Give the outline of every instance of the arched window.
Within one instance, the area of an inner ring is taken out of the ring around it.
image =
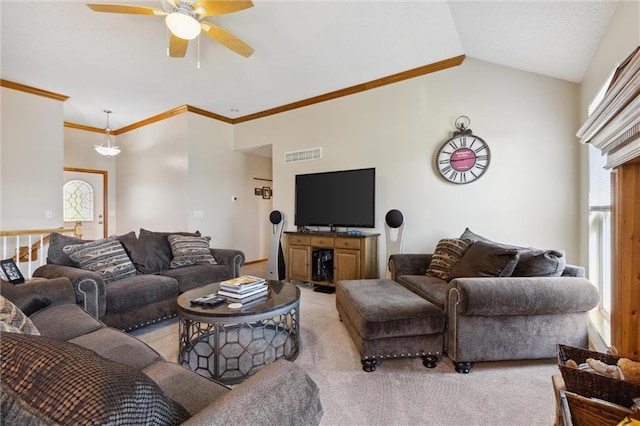
[[[94,213],[94,191],[90,184],[81,180],[70,180],[63,186],[64,208],[64,221],[92,221]]]

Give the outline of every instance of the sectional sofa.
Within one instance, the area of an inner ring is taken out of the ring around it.
[[[289,361],[281,360],[266,366],[244,382],[231,389],[215,381],[203,377],[179,365],[166,361],[153,349],[129,334],[106,326],[77,305],[74,288],[67,278],[33,281],[17,286],[3,282],[0,299],[1,367],[0,417],[3,425],[67,424],[240,425],[317,425],[323,416],[318,387],[301,368]]]

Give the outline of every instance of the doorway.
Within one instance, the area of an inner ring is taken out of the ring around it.
[[[104,170],[64,167],[64,188],[63,196],[64,204],[63,208],[65,220],[64,224],[65,228],[73,227],[77,219],[83,222],[83,239],[92,240],[106,238],[108,231],[108,172]]]

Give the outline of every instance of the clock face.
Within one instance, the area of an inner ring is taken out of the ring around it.
[[[474,181],[484,174],[490,162],[490,151],[488,145],[480,138],[471,134],[461,134],[453,137],[443,144],[438,153],[437,158],[437,162],[438,170],[444,178],[453,183],[460,184],[466,184]]]

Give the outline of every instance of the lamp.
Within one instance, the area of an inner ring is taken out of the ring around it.
[[[167,15],[165,19],[167,25],[170,31],[177,37],[187,40],[195,39],[201,33],[201,28],[200,23],[187,12],[180,10]]]
[[[121,151],[118,146],[112,146],[111,141],[111,133],[112,129],[109,126],[109,114],[113,111],[105,110],[104,111],[107,115],[107,124],[104,130],[105,132],[105,139],[101,145],[94,145],[95,150],[100,154],[109,157],[114,156],[120,153]]]

